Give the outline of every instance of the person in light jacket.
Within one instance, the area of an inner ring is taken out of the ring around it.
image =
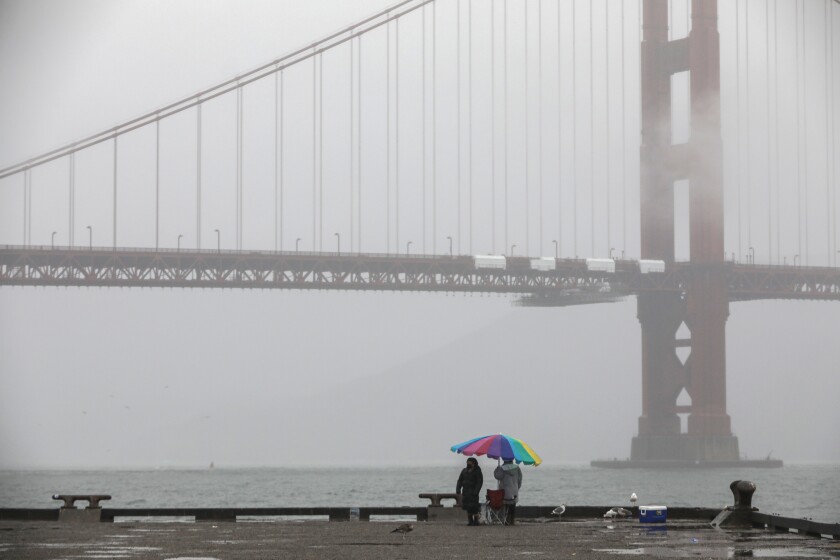
[[[456,485],[456,494],[461,494],[461,504],[463,509],[467,511],[468,525],[472,526],[479,525],[478,518],[478,514],[480,510],[479,499],[479,493],[483,485],[483,475],[481,470],[478,465],[478,461],[475,458],[471,457],[467,459],[466,466],[461,472]]]
[[[503,464],[497,467],[494,472],[494,476],[499,482],[499,488],[504,489],[505,493],[504,501],[507,510],[506,523],[512,526],[515,522],[515,511],[518,498],[519,490],[522,484],[522,472],[518,465],[514,464],[512,460],[505,459]]]

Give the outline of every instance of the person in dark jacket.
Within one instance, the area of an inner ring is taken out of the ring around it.
[[[462,508],[467,511],[468,525],[472,526],[479,525],[478,518],[478,514],[480,510],[479,501],[479,494],[483,484],[483,475],[476,459],[472,457],[467,459],[466,468],[462,469],[456,485],[456,494],[461,494],[461,500]]]

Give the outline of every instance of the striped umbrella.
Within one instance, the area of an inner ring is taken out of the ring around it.
[[[543,461],[528,444],[516,438],[499,433],[499,434],[477,437],[451,447],[451,451],[468,456],[476,456],[485,455],[490,458],[502,460],[512,460],[518,463],[538,466]]]

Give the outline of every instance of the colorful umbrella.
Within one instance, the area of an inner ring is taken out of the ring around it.
[[[496,434],[472,439],[451,447],[451,451],[469,456],[485,455],[490,458],[505,460],[510,460],[528,465],[539,465],[543,461],[530,446],[521,440],[502,434]]]

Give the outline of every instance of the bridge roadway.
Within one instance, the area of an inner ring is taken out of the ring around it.
[[[619,300],[625,296],[651,292],[684,293],[693,279],[722,272],[727,279],[729,298],[733,301],[772,299],[840,300],[840,268],[740,264],[731,262],[700,264],[685,262],[668,263],[664,273],[641,273],[638,261],[617,259],[614,273],[588,270],[585,259],[557,259],[555,271],[540,271],[531,269],[530,257],[508,257],[506,269],[477,269],[472,256],[320,253],[295,252],[146,249],[142,248],[95,248],[0,245],[0,285],[11,286],[143,287],[301,289],[501,293],[522,295],[524,305],[558,306]]]

